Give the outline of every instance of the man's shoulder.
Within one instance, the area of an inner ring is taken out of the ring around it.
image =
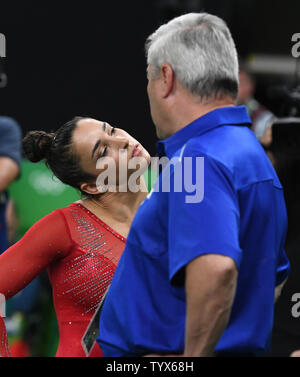
[[[0,116],[0,132],[7,131],[18,133],[22,132],[21,131],[20,127],[17,121],[14,119],[8,116]]]
[[[8,157],[15,161],[19,166],[21,162],[21,143],[22,133],[20,127],[16,121],[12,118],[5,116],[0,116],[0,157]]]
[[[250,155],[254,155],[260,157],[264,152],[252,131],[246,126],[237,126],[225,125],[216,128],[206,133],[197,135],[193,138],[189,139],[185,146],[185,150],[191,154],[203,155],[216,160],[229,167],[233,164],[238,164],[242,163],[243,159],[247,159]]]
[[[194,137],[187,142],[185,146],[185,155],[202,156],[209,159],[231,177],[237,189],[250,184],[276,178],[276,174],[268,157],[252,131],[245,126],[228,126],[219,127],[208,133]]]

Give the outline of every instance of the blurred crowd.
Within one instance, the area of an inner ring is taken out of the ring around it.
[[[282,116],[278,117],[268,109],[255,98],[256,80],[253,74],[243,62],[240,66],[239,83],[239,94],[238,103],[246,106],[252,121],[252,129],[258,139],[268,155],[277,173],[284,190],[286,204],[288,217],[288,229],[285,247],[286,252],[291,263],[291,273],[286,284],[283,289],[279,298],[275,305],[274,324],[270,357],[286,357],[291,355],[293,351],[299,349],[300,341],[300,330],[298,319],[300,315],[297,311],[297,295],[299,284],[300,256],[298,250],[298,246],[300,233],[298,228],[300,211],[298,207],[300,203],[298,196],[299,190],[299,185],[298,172],[300,168],[300,156],[299,151],[300,143],[300,114],[295,113],[295,109],[291,103],[289,103],[289,98],[283,98],[283,103],[286,113]]]

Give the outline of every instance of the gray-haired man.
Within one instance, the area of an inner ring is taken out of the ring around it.
[[[285,205],[281,185],[272,166],[249,127],[250,120],[245,108],[235,106],[238,88],[238,62],[236,48],[226,24],[218,17],[202,13],[181,16],[160,27],[147,41],[148,75],[148,92],[152,117],[159,138],[158,153],[171,159],[176,158],[183,168],[182,177],[176,176],[174,165],[170,175],[171,188],[169,193],[158,189],[163,173],[158,178],[157,185],[139,209],[132,224],[123,255],[118,266],[101,313],[98,341],[105,356],[129,356],[182,354],[186,356],[235,355],[258,355],[268,350],[273,318],[274,289],[286,280],[289,270],[289,263],[283,249],[287,224]],[[193,161],[189,173],[194,183],[203,173],[204,195],[191,197],[190,186],[186,184],[186,161]],[[182,191],[175,189],[182,178]],[[197,161],[204,161],[204,165],[197,165]]]

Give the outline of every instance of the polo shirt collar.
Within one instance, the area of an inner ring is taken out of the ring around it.
[[[157,143],[157,152],[160,157],[165,155],[169,158],[171,158],[177,150],[181,148],[190,139],[220,126],[227,125],[245,125],[252,124],[245,106],[231,106],[216,109],[202,116],[178,131],[167,139],[162,140]]]

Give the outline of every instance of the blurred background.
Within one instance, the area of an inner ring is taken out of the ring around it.
[[[233,35],[246,75],[243,79],[245,95],[239,102],[247,105],[247,100],[255,98],[255,109],[249,107],[249,112],[258,110],[253,116],[265,115],[254,131],[260,139],[267,140],[264,146],[268,148],[272,139],[266,132],[274,118],[289,115],[299,116],[297,109],[299,98],[295,89],[299,84],[297,77],[297,60],[291,52],[293,46],[292,35],[300,31],[300,0],[273,1],[269,0],[151,0],[62,2],[29,0],[25,2],[9,0],[0,0],[0,33],[5,34],[7,47],[6,58],[0,58],[0,115],[14,118],[20,126],[23,135],[30,130],[52,131],[75,116],[90,116],[124,129],[131,134],[147,148],[151,155],[155,155],[156,134],[150,116],[146,88],[147,84],[144,46],[145,38],[161,24],[182,13],[204,11],[218,15],[226,21]],[[51,291],[46,274],[32,283],[26,290],[9,301],[6,322],[13,354],[17,356],[53,356],[56,350],[57,331],[51,298]],[[21,237],[27,229],[41,217],[59,207],[65,206],[79,198],[76,192],[55,180],[43,164],[32,164],[23,160],[21,175],[8,189],[12,203],[7,214],[11,244]],[[287,92],[291,98],[287,100]]]

